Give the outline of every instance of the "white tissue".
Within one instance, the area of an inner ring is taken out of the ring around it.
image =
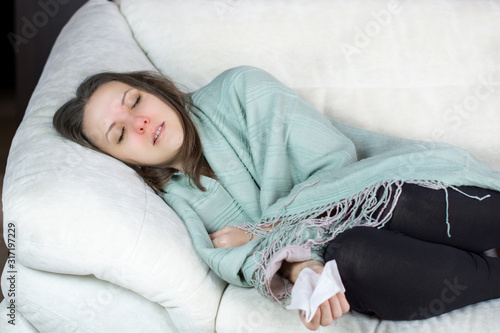
[[[306,321],[310,322],[314,316],[318,308],[322,303],[338,293],[339,292],[345,293],[345,289],[340,276],[335,259],[327,262],[321,275],[308,268],[303,269],[300,273],[293,287],[291,294],[291,302],[285,309],[292,310],[298,309],[305,312]]]

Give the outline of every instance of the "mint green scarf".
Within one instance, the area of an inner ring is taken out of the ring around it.
[[[191,185],[184,173],[176,173],[165,189],[164,200],[175,210],[185,223],[197,252],[223,280],[239,286],[254,286],[263,294],[281,302],[286,301],[291,286],[277,274],[281,261],[321,260],[325,245],[338,234],[351,227],[362,225],[376,227],[382,226],[390,217],[396,201],[388,200],[393,196],[397,198],[405,181],[443,191],[444,197],[453,186],[471,185],[500,190],[500,175],[472,157],[465,151],[440,143],[421,142],[385,136],[336,122],[323,115],[268,73],[253,67],[239,67],[224,72],[205,87],[193,93],[192,117],[199,131],[205,156],[219,180],[203,177],[202,184],[208,189],[203,192]],[[215,249],[208,235],[225,226],[236,226],[261,236],[240,247]],[[453,221],[442,221],[448,224],[448,235],[453,237]],[[383,189],[381,199],[375,195],[378,189]],[[270,232],[262,228],[270,225],[275,226]]]

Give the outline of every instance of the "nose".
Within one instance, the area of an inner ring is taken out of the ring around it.
[[[142,134],[146,132],[147,128],[149,125],[150,121],[147,117],[141,116],[136,116],[131,120],[132,124],[131,123],[132,127],[138,133]]]

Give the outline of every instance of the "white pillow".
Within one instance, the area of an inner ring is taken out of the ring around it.
[[[23,333],[27,330],[22,330],[19,326],[22,320],[21,316],[28,319],[38,332],[57,333],[82,333],[86,332],[99,333],[145,332],[152,333],[177,332],[170,316],[161,305],[151,302],[134,292],[105,281],[97,279],[93,276],[69,275],[46,272],[33,269],[17,264],[16,269],[16,304],[15,321],[16,333]],[[0,323],[0,332],[5,333],[10,325],[3,319]],[[2,287],[10,288],[8,279],[2,279]],[[3,303],[1,307],[7,309],[7,303]],[[2,313],[3,318],[12,318]]]
[[[190,90],[198,89],[223,70],[240,65],[254,65],[270,72],[303,96],[321,111],[342,121],[383,133],[419,139],[448,142],[467,149],[500,171],[500,141],[497,136],[500,131],[500,43],[500,7],[497,0],[421,0],[416,4],[410,1],[396,0],[357,1],[331,0],[304,1],[300,0],[211,1],[201,0],[172,1],[152,0],[122,0],[120,7],[131,27],[138,42],[158,69],[182,83]]]
[[[4,184],[3,205],[5,223],[14,223],[16,228],[17,260],[27,267],[50,272],[80,275],[92,275],[131,290],[165,307],[179,330],[185,332],[214,330],[217,308],[225,283],[218,279],[196,255],[184,225],[178,217],[132,170],[113,158],[94,152],[62,139],[52,127],[52,117],[58,107],[74,95],[77,85],[88,75],[105,70],[126,71],[145,69],[155,70],[134,40],[127,24],[114,3],[103,0],[92,0],[82,7],[63,30],[54,47],[12,144]],[[62,301],[52,305],[63,308],[69,305]],[[57,314],[59,309],[49,309]]]

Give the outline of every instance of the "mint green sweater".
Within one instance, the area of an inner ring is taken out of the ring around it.
[[[202,176],[205,192],[191,185],[185,174],[177,172],[165,188],[164,199],[184,221],[199,255],[225,281],[240,286],[254,286],[262,293],[283,303],[287,300],[290,285],[277,274],[281,261],[321,260],[325,245],[338,234],[351,227],[361,225],[377,227],[383,225],[390,217],[394,207],[388,198],[399,195],[403,182],[416,183],[443,191],[443,197],[455,186],[471,185],[500,190],[500,173],[492,170],[462,150],[441,143],[423,142],[386,136],[342,124],[326,117],[268,73],[253,67],[238,67],[224,72],[206,86],[192,94],[191,116],[200,134],[205,156],[217,176],[218,180]],[[235,226],[261,235],[240,248],[214,248],[209,235],[225,226]],[[448,224],[448,235],[453,238],[453,221],[442,221]],[[377,198],[375,194],[379,188],[385,189],[382,198]],[[266,231],[262,227],[274,225],[272,230]]]

